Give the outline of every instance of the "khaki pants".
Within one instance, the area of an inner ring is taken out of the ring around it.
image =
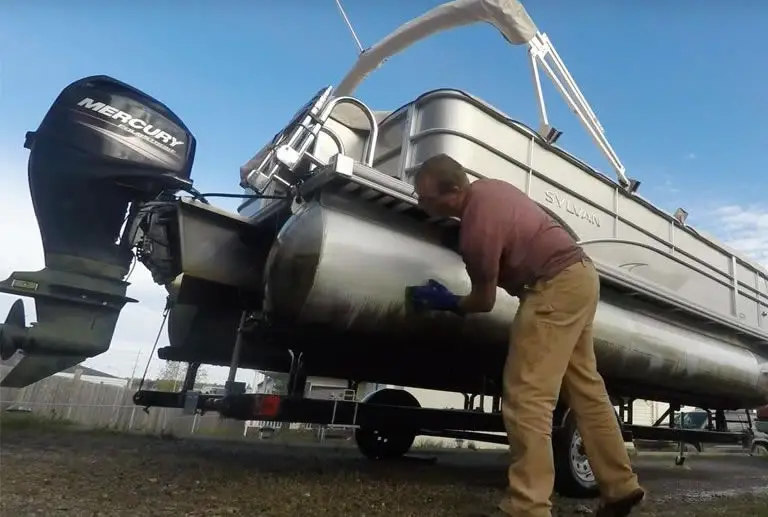
[[[615,415],[602,378],[597,370],[592,333],[592,324],[599,298],[599,282],[598,275],[591,260],[585,259],[564,270],[554,278],[537,283],[523,298],[512,326],[509,351],[504,370],[502,415],[508,435],[513,459],[508,471],[509,495],[498,506],[513,517],[550,517],[554,475],[551,439],[552,415],[559,395],[574,413],[587,455],[604,499],[610,501],[622,498],[638,487]]]

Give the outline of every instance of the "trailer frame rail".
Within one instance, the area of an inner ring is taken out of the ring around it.
[[[505,431],[500,413],[473,410],[408,407],[361,401],[314,399],[296,395],[258,394],[234,394],[222,396],[205,395],[194,392],[169,392],[149,390],[140,390],[134,396],[135,403],[146,408],[153,406],[183,408],[187,413],[215,411],[227,418],[238,420],[258,420],[326,425],[338,425],[384,429],[397,429],[417,435],[472,439],[506,444],[506,437],[488,433]],[[641,439],[646,440],[668,440],[692,443],[738,444],[744,440],[745,432],[690,429],[663,426],[658,424],[649,426],[626,423],[622,426],[625,440]],[[553,433],[562,427],[553,421]]]

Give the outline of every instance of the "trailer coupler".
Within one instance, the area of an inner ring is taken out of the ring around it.
[[[216,411],[223,417],[238,420],[263,420],[293,418],[299,418],[314,423],[320,423],[326,420],[334,420],[337,416],[332,407],[328,405],[329,401],[287,397],[269,394],[204,395],[193,391],[172,392],[149,390],[138,390],[133,397],[134,404],[145,408],[156,407],[185,409],[185,413]],[[356,404],[351,403],[345,405],[338,417],[355,420]]]
[[[150,390],[138,390],[133,397],[133,403],[146,409],[153,407],[172,408],[183,409],[186,414],[202,413],[213,411],[218,412],[222,417],[240,420],[267,419],[277,417],[280,406],[280,395],[231,395],[227,396],[215,395],[207,395],[194,391],[171,392]]]

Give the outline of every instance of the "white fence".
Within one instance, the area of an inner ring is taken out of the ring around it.
[[[151,433],[170,433],[181,436],[197,433],[243,435],[244,422],[222,419],[215,413],[200,415],[184,415],[180,409],[160,408],[151,408],[146,411],[141,407],[134,404],[132,398],[137,388],[136,383],[132,387],[127,380],[85,376],[78,373],[74,375],[58,374],[47,378],[21,389],[0,388],[0,412],[13,411],[28,412],[41,417],[60,419],[93,428],[108,428],[120,431],[131,431]]]
[[[329,430],[324,426],[312,426],[266,421],[240,421],[222,418],[215,412],[203,414],[185,415],[181,409],[152,407],[147,410],[134,404],[132,398],[138,387],[135,380],[132,386],[127,379],[86,376],[79,373],[73,374],[56,374],[22,389],[0,388],[0,419],[5,411],[30,413],[44,418],[59,419],[86,427],[155,434],[172,434],[176,436],[188,436],[194,434],[240,437],[266,438],[284,430],[303,430],[305,435],[324,440]],[[10,368],[0,365],[0,374],[5,375]],[[333,428],[330,433],[335,436],[344,431]]]

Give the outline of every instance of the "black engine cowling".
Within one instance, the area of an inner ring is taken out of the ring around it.
[[[177,190],[189,181],[197,142],[182,121],[163,104],[130,86],[107,76],[93,76],[74,82],[61,92],[36,132],[27,134],[25,146],[31,150],[29,161],[29,183],[46,255],[46,262],[56,254],[90,259],[127,269],[132,259],[130,250],[115,244],[125,221],[129,205],[152,199],[165,190]]]
[[[5,377],[0,385],[19,387],[29,384],[107,350],[121,309],[130,299],[125,296],[128,283],[124,281],[134,256],[126,233],[133,218],[143,203],[191,186],[190,179],[196,144],[195,138],[178,116],[162,103],[133,87],[108,76],[101,75],[83,78],[67,86],[56,99],[36,131],[27,133],[25,147],[29,149],[28,177],[32,199],[45,253],[45,269],[35,272],[14,272],[10,278],[0,283],[0,291],[36,298],[38,321],[35,326],[27,328],[16,312],[0,328],[0,354],[5,360],[21,348],[25,355],[15,369]]]

